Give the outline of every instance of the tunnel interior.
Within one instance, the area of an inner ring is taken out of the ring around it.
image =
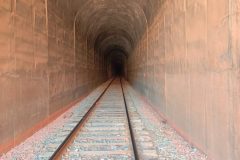
[[[122,63],[120,62],[121,63],[117,62],[112,62],[112,75],[115,77],[123,77],[124,76],[123,69],[124,67]]]
[[[110,72],[110,77],[125,77],[126,73],[125,74],[126,68],[126,62],[127,60],[126,53],[124,53],[124,52],[120,50],[116,48],[110,52],[107,56],[109,62],[109,69],[111,69],[107,72]]]
[[[89,0],[84,2],[74,1],[73,5],[75,8],[75,13],[76,15],[74,21],[75,41],[76,55],[82,54],[81,51],[81,47],[82,45],[86,46],[87,58],[92,59],[98,56],[101,60],[102,65],[105,65],[102,71],[102,76],[106,75],[108,78],[116,76],[122,76],[127,78],[127,62],[129,57],[134,51],[145,32],[149,24],[150,24],[154,17],[158,8],[162,5],[162,1],[144,1],[138,2],[137,0],[131,1],[123,0],[120,4],[116,1],[110,1],[106,0],[102,1]]]
[[[140,1],[142,2],[122,0],[120,5],[117,1],[110,1],[106,0],[97,2],[93,0],[89,0],[80,4],[80,2],[75,1],[74,6],[76,6],[75,29],[75,48],[79,47],[79,43],[86,43],[87,47],[87,51],[92,55],[102,57],[103,61],[100,63],[104,63],[106,66],[104,71],[108,78],[116,76],[124,76],[126,79],[127,71],[127,64],[128,58],[133,52],[139,41],[145,32],[157,9],[161,5],[161,1]]]
[[[0,0],[0,60],[0,145],[13,140],[14,144],[19,137],[36,126],[42,126],[42,122],[48,121],[54,115],[62,110],[112,77],[121,76],[152,105],[155,111],[175,127],[188,141],[193,142],[203,151],[220,160],[233,159],[240,159],[240,145],[239,109],[240,99],[239,66],[240,26],[239,4],[239,0],[38,0]]]

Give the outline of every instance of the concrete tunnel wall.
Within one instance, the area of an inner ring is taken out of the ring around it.
[[[240,127],[239,123],[240,119],[240,101],[239,58],[240,54],[239,10],[240,1],[236,0],[169,0],[161,7],[153,22],[143,36],[136,47],[128,62],[128,73],[131,84],[136,88],[155,106],[156,110],[166,117],[171,124],[189,140],[200,148],[212,158],[218,160],[240,159]]]
[[[217,160],[240,159],[240,127],[238,123],[240,114],[239,108],[240,100],[239,65],[240,42],[239,23],[239,0],[154,0],[150,1],[144,0],[99,1],[87,0],[0,0],[0,87],[0,144],[15,145],[52,119],[53,115],[60,112],[69,104],[107,79],[107,67],[109,63],[108,59],[114,50],[121,50],[127,57],[126,74],[129,81],[153,105],[157,112],[163,116],[188,140],[198,147],[212,158]]]
[[[72,13],[68,0],[63,2],[52,0],[19,0],[15,1],[9,0],[1,0],[0,5],[0,83],[0,143],[5,149],[7,145],[15,145],[48,122],[54,113],[55,114],[72,102],[106,80],[105,72],[103,73],[104,67],[103,58],[98,56],[92,57],[92,51],[87,48],[86,39],[77,37],[75,43],[74,29],[74,13]]]

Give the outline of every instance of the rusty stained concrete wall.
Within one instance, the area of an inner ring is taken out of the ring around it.
[[[49,58],[48,62],[49,76],[49,81],[50,113],[57,111],[61,105],[66,104],[72,101],[87,91],[92,89],[99,84],[105,80],[103,71],[105,66],[99,64],[103,64],[103,59],[100,59],[99,55],[94,55],[94,50],[87,48],[87,43],[85,39],[78,33],[81,29],[76,26],[75,31],[74,30],[74,21],[75,13],[71,11],[71,4],[67,1],[62,1],[48,0],[48,52]],[[74,43],[74,38],[77,40]]]
[[[82,39],[82,43],[76,49],[74,46],[74,15],[69,6],[69,1],[62,1],[63,3],[53,0],[0,0],[0,19],[1,23],[0,28],[0,108],[0,145],[13,141],[15,142],[20,135],[71,102],[91,89],[105,79],[102,73],[103,65],[99,67],[103,62],[103,58],[96,56],[94,63],[90,62],[83,54],[87,54],[84,39]],[[99,78],[92,78],[96,76]],[[83,67],[81,63],[84,63]]]
[[[128,64],[128,77],[133,86],[143,93],[147,98],[156,108],[156,110],[163,114],[176,129],[190,141],[204,151],[210,157],[217,160],[236,160],[240,159],[240,127],[239,123],[240,119],[240,80],[239,78],[240,34],[239,30],[240,26],[240,0],[170,0],[165,2],[155,19],[139,42],[133,54],[130,56]]]

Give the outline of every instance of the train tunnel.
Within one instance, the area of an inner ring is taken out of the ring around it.
[[[118,76],[124,78],[146,103],[152,106],[154,112],[173,128],[187,141],[207,155],[208,159],[223,160],[240,160],[240,82],[239,78],[240,54],[240,4],[239,0],[0,0],[0,139],[0,156],[18,145],[36,132],[50,123],[93,90],[108,80]]]

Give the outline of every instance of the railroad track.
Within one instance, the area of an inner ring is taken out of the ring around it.
[[[124,93],[121,78],[116,78],[118,79],[113,80],[91,107],[86,114],[64,141],[53,154],[50,159],[74,160],[77,159],[96,160],[100,159],[102,160],[107,159],[138,160],[138,154],[135,140],[128,110]]]
[[[150,160],[173,160],[202,159],[206,159],[206,158],[181,139],[179,140],[178,135],[170,132],[174,132],[168,126],[162,125],[161,132],[151,124],[157,122],[149,119],[145,114],[148,113],[144,111],[145,103],[140,101],[136,94],[124,80],[117,79],[113,81],[110,80],[99,87],[68,113],[64,114],[65,121],[59,125],[54,124],[52,128],[54,132],[48,132],[49,136],[36,145],[32,140],[30,142],[36,155],[30,155],[30,158],[28,156],[30,147],[22,148],[24,149],[24,153],[18,152],[12,153],[9,159],[37,159],[46,160],[51,159],[74,160],[129,160],[133,159]],[[36,147],[40,148],[40,151],[36,150]],[[39,138],[33,138],[34,141]],[[181,147],[178,151],[178,145]]]

